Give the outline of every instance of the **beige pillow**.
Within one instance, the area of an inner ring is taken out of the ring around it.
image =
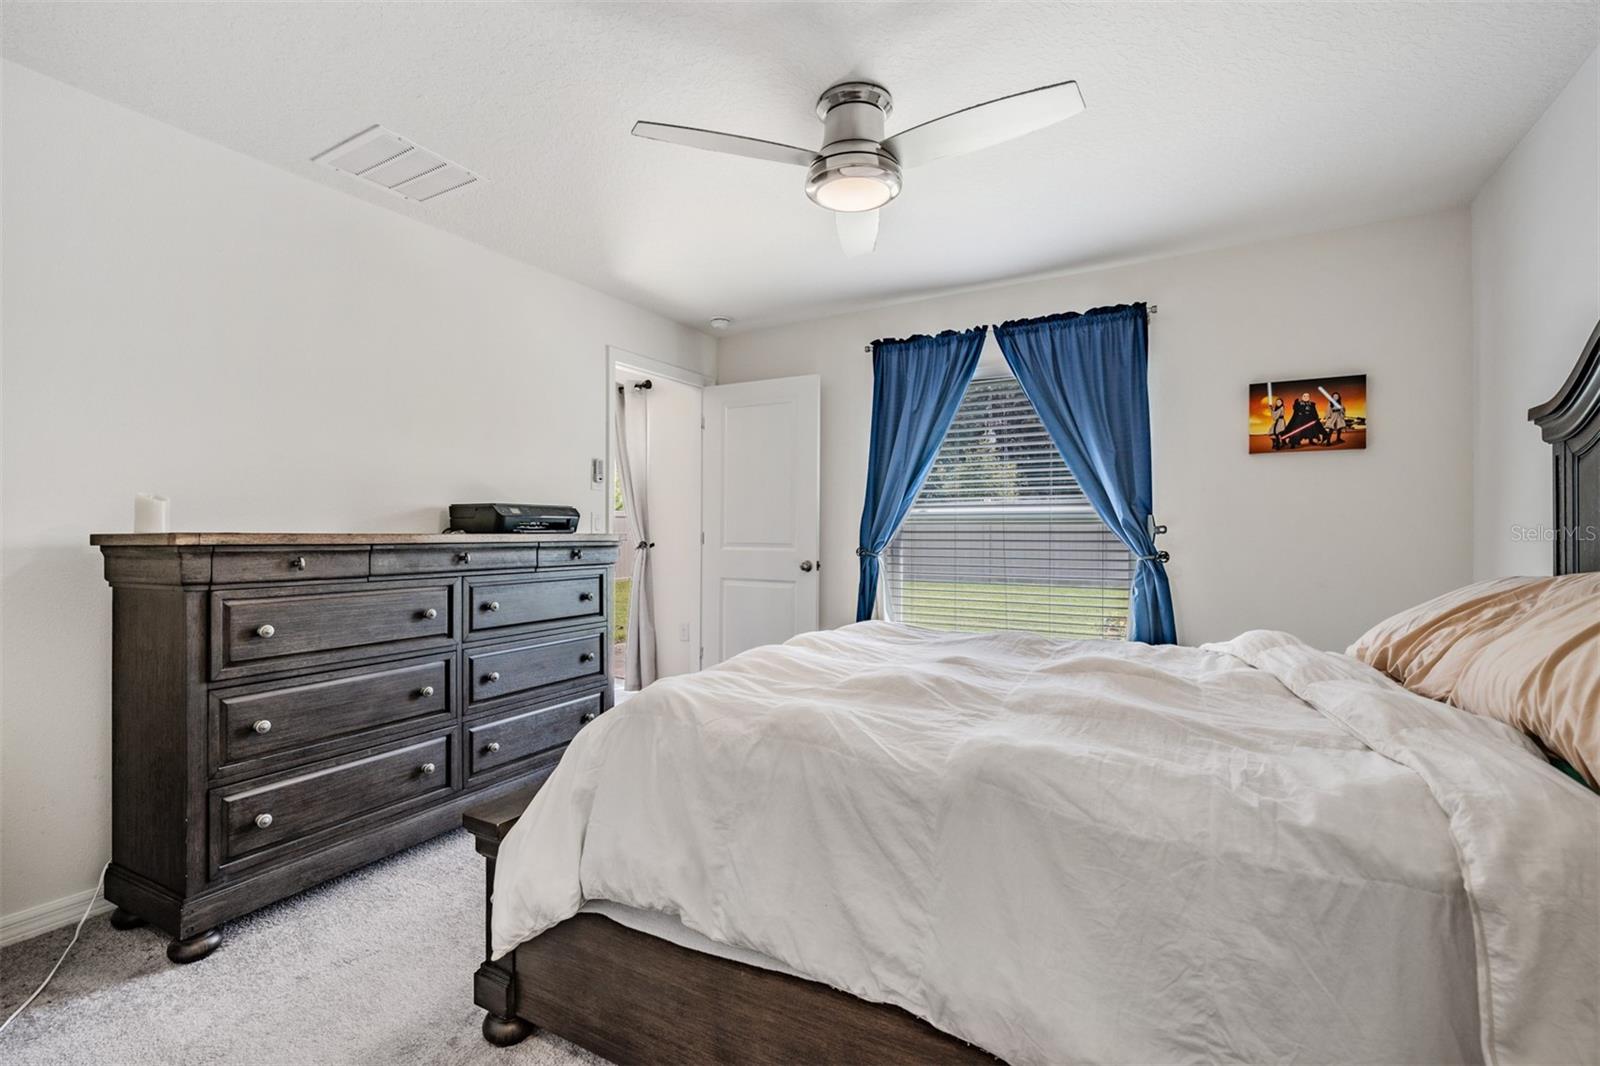
[[[1547,578],[1505,578],[1470,585],[1388,618],[1359,638],[1347,652],[1382,671],[1412,691],[1512,725],[1535,736],[1594,784],[1600,783],[1600,573]]]

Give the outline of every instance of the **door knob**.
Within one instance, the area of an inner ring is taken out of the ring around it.
[[[800,569],[804,572],[808,573],[812,571],[814,566],[813,562],[809,560],[805,560],[800,563]]]

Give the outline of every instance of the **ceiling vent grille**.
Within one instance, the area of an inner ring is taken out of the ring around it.
[[[425,202],[484,180],[467,169],[425,149],[381,126],[375,125],[313,157],[313,161],[414,202]]]

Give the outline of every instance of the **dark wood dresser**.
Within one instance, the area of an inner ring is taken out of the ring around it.
[[[96,534],[113,594],[113,856],[104,884],[119,928],[149,922],[173,936],[167,953],[175,963],[201,959],[220,943],[219,924],[459,825],[462,809],[543,780],[582,725],[613,706],[610,663],[611,570],[618,556],[615,538],[592,535],[214,534]]]

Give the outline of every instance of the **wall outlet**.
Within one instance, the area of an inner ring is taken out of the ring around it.
[[[682,642],[688,642],[690,639],[690,625],[687,623],[681,623],[679,629],[679,640]]]

